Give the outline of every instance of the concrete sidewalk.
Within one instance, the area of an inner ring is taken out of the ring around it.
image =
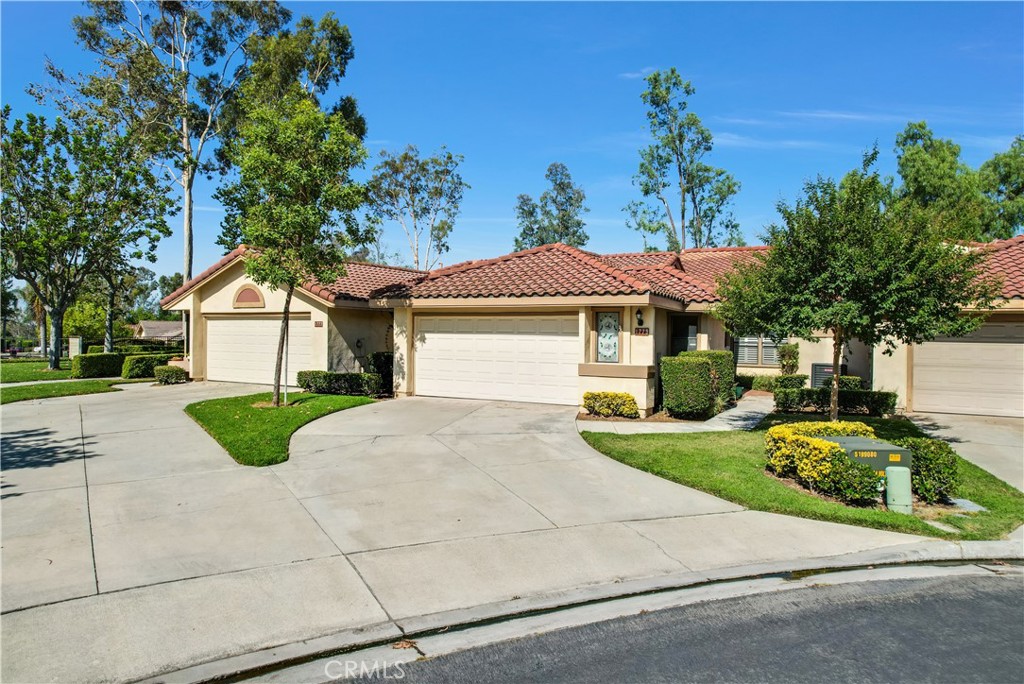
[[[880,558],[961,557],[968,553],[1006,554],[1004,545],[969,551],[966,545],[752,511],[614,462],[588,448],[575,431],[575,408],[416,398],[376,403],[327,416],[295,433],[289,462],[265,469],[239,467],[180,409],[194,401],[264,389],[211,382],[172,387],[130,386],[122,393],[62,398],[3,407],[3,562],[2,673],[3,681],[133,681],[184,670],[165,679],[180,681],[210,677],[276,660],[394,639],[419,631],[615,596],[792,567],[878,562]]]
[[[769,395],[744,396],[736,406],[721,413],[706,421],[655,422],[637,421],[613,421],[578,419],[576,423],[577,431],[604,432],[622,434],[689,433],[737,430],[749,430],[755,427],[769,414],[774,410],[774,398]]]

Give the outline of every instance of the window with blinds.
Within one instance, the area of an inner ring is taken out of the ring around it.
[[[735,343],[736,364],[740,365],[759,366],[779,366],[779,361],[777,345],[769,337],[762,336],[739,337]],[[778,344],[785,344],[787,340],[783,338]]]
[[[758,365],[758,347],[759,337],[739,337],[736,342],[736,362],[740,365]]]
[[[762,338],[761,365],[779,365],[779,361],[777,345],[769,338]],[[786,339],[782,339],[778,344],[786,344]]]

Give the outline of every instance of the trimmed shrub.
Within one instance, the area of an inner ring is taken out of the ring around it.
[[[154,367],[153,371],[157,382],[162,385],[166,385],[186,383],[188,379],[188,374],[184,369],[177,366],[161,365]]]
[[[897,401],[897,393],[865,390],[839,390],[839,409],[841,413],[852,414],[861,413],[877,417],[894,413]],[[817,413],[828,413],[831,400],[831,388],[824,387],[820,388],[782,389],[775,391],[775,403],[777,411],[794,412],[810,408]]]
[[[853,421],[809,421],[779,425],[771,428],[766,432],[765,441],[768,469],[783,477],[795,477],[797,473],[797,464],[793,441],[797,438],[815,438],[823,436],[854,436],[874,438],[875,434],[871,427],[861,422]]]
[[[911,483],[913,492],[925,503],[938,503],[948,501],[958,491],[960,484],[960,475],[957,455],[948,443],[938,439],[920,438],[905,438],[893,441],[893,444],[912,450],[912,462]]]
[[[760,391],[772,392],[775,390],[776,376],[759,375],[753,377],[752,389]]]
[[[367,355],[367,364],[370,373],[378,374],[381,379],[381,385],[380,394],[384,396],[392,396],[394,393],[394,378],[393,374],[394,352],[373,352]]]
[[[782,375],[793,375],[797,373],[799,362],[799,348],[797,344],[793,343],[777,345],[777,351]]]
[[[776,391],[779,389],[799,389],[803,387],[808,379],[809,375],[799,374],[783,374],[775,377],[775,385]]]
[[[123,363],[120,373],[122,378],[130,379],[154,377],[154,367],[161,365],[165,365],[176,355],[172,354],[143,354],[141,355],[132,355],[125,357]]]
[[[878,479],[869,466],[852,461],[836,443],[828,440],[828,436],[852,436],[875,437],[873,430],[864,423],[856,422],[836,421],[794,423],[776,426],[768,430],[765,437],[767,469],[781,476],[794,478],[804,486],[852,505],[867,505],[875,502],[878,496]]]
[[[133,344],[135,345],[115,345],[115,351],[128,355],[139,355],[152,351],[143,345]]]
[[[105,353],[105,345],[88,345],[86,353],[89,354],[96,354]]]
[[[712,362],[706,357],[681,355],[674,357],[663,357],[661,361],[660,375],[663,388],[663,406],[673,416],[705,419],[709,417],[714,409],[716,394],[713,388]]]
[[[735,378],[735,365],[733,352],[725,350],[682,351],[678,357],[705,358],[712,364],[712,391],[720,400],[723,404],[727,404],[734,400],[733,389]]]
[[[844,375],[839,376],[839,386],[840,390],[863,390],[863,385],[861,376]],[[823,387],[830,388],[832,387],[834,376],[828,375],[824,382]]]
[[[736,375],[735,381],[736,385],[741,387],[745,390],[749,390],[753,389],[754,384],[755,380],[755,376],[749,375]]]
[[[114,377],[119,376],[125,359],[124,354],[116,353],[109,353],[83,354],[75,357],[72,361],[71,378],[91,378]]]
[[[380,396],[382,387],[382,380],[380,375],[373,373],[342,373],[314,370],[312,371],[298,371],[297,376],[297,383],[303,389],[311,393],[362,396]]]
[[[635,398],[630,394],[622,392],[586,392],[583,396],[584,402],[583,406],[590,414],[605,417],[617,416],[629,418],[639,418],[639,410]]]

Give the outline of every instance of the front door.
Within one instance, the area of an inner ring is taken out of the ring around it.
[[[697,349],[697,341],[698,319],[697,315],[681,314],[670,315],[670,337],[669,352],[673,357],[683,351],[693,351]]]

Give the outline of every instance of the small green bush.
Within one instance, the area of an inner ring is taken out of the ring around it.
[[[674,357],[662,357],[660,372],[663,391],[663,406],[672,416],[706,419],[712,414],[717,396],[713,387],[712,362],[706,357],[681,355]]]
[[[778,345],[777,350],[782,375],[792,375],[796,374],[799,366],[799,349],[798,345],[794,343]]]
[[[381,385],[380,394],[383,396],[392,396],[394,393],[394,378],[393,374],[394,352],[373,352],[367,355],[367,365],[370,373],[378,374],[381,379]]]
[[[840,390],[859,390],[863,389],[863,384],[861,376],[843,375],[839,377],[839,386]],[[833,383],[834,376],[826,376],[823,387],[831,388]]]
[[[583,406],[590,414],[605,417],[616,416],[630,418],[639,418],[639,410],[635,398],[630,394],[622,392],[587,392],[583,394],[584,402]]]
[[[328,371],[310,370],[312,371],[298,371],[297,376],[297,382],[301,388],[311,393],[360,396],[379,396],[382,391],[382,380],[380,375],[373,373],[340,373]]]
[[[798,389],[804,387],[805,384],[809,376],[802,374],[787,374],[783,375],[775,376],[775,387],[776,391],[780,389]]]
[[[818,490],[843,502],[855,506],[875,505],[880,495],[879,484],[880,479],[868,465],[852,461],[842,449],[836,449],[830,455],[831,467],[818,483]]]
[[[124,354],[114,353],[81,354],[72,359],[71,378],[95,378],[116,377],[120,375],[122,366],[124,362]]]
[[[115,345],[115,351],[128,355],[139,355],[152,351],[143,345],[134,344],[132,345]]]
[[[775,390],[776,376],[760,375],[754,377],[752,385],[753,390],[772,392]]]
[[[105,353],[105,345],[88,345],[86,353],[89,354],[96,354]]]
[[[879,417],[894,413],[897,401],[897,393],[865,390],[839,390],[839,409],[841,413],[849,414],[862,413],[872,416]],[[795,412],[810,408],[819,413],[826,413],[830,410],[831,394],[831,387],[816,388],[786,389],[776,390],[774,398],[777,411],[785,412]]]
[[[735,365],[733,352],[725,350],[701,350],[699,351],[683,351],[677,356],[695,358],[706,358],[712,365],[712,391],[719,399],[722,405],[727,404],[734,400],[733,389],[735,378]]]
[[[948,443],[938,439],[920,438],[903,438],[892,443],[911,450],[912,456],[911,484],[913,492],[925,503],[939,503],[947,501],[957,493],[960,485],[960,475],[957,455]]]
[[[166,363],[176,356],[173,354],[143,354],[139,355],[132,355],[125,357],[123,363],[120,373],[122,378],[131,379],[154,377],[154,368],[159,365],[166,365]]]
[[[160,365],[154,367],[153,371],[157,382],[162,385],[179,384],[188,382],[188,374],[184,369],[177,366]]]
[[[735,379],[736,385],[740,386],[745,390],[752,390],[755,380],[755,376],[749,375],[737,375]]]

